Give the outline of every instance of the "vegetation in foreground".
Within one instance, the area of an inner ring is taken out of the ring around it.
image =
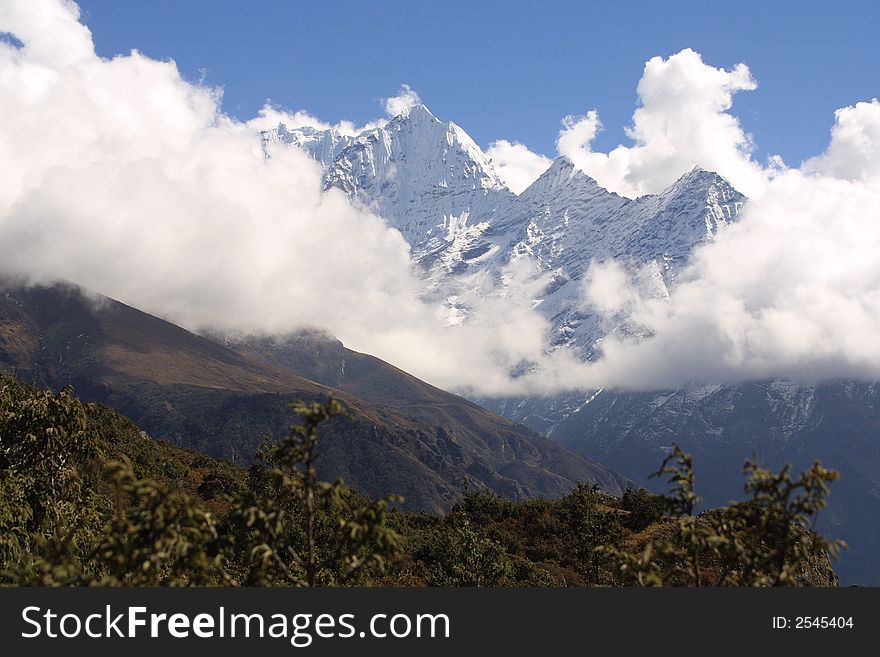
[[[345,410],[334,400],[293,407],[300,420],[281,441],[265,443],[250,470],[151,440],[126,419],[101,406],[81,403],[68,388],[57,394],[32,388],[0,373],[0,582],[7,585],[190,586],[238,585],[305,586],[383,585],[406,586],[737,586],[830,586],[838,583],[830,562],[843,544],[824,538],[812,529],[837,473],[817,464],[795,478],[788,467],[777,473],[746,463],[746,501],[697,514],[692,458],[674,447],[658,472],[672,487],[665,497],[634,489],[617,499],[584,485],[559,500],[511,501],[469,490],[451,512],[443,516],[394,510],[399,498],[368,500],[341,483],[319,482],[315,471],[321,424]]]

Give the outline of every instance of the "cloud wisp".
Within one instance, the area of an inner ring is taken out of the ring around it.
[[[378,118],[359,126],[354,122],[346,120],[333,124],[321,120],[304,109],[292,112],[275,105],[271,101],[267,101],[255,117],[246,122],[247,127],[255,131],[269,130],[276,128],[282,123],[290,130],[308,127],[318,130],[334,130],[342,136],[354,137],[368,130],[384,126],[388,120],[406,112],[412,107],[421,102],[418,94],[404,83],[396,95],[382,99],[382,104],[387,116],[383,118]]]
[[[521,143],[504,140],[497,140],[489,145],[486,154],[491,160],[497,173],[508,188],[516,194],[520,194],[547,170],[552,163],[551,159],[543,155],[533,152]]]

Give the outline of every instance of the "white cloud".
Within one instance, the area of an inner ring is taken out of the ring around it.
[[[836,121],[832,131],[831,143],[825,153],[804,163],[804,171],[820,173],[848,180],[866,180],[880,175],[880,102],[876,98],[869,102],[860,102],[853,106],[843,108],[836,111]]]
[[[617,316],[621,313],[630,312],[633,305],[639,300],[638,293],[632,284],[628,273],[621,264],[613,260],[600,263],[593,263],[584,282],[584,292],[591,306],[600,314],[607,317]]]
[[[60,0],[56,2],[3,2],[0,6],[0,25],[9,26],[2,31],[14,34],[24,45],[24,53],[29,61],[38,64],[61,66],[85,60],[95,56],[90,30],[82,24],[77,22],[80,14],[79,7],[70,0]]]
[[[589,376],[609,385],[640,388],[674,387],[690,381],[719,383],[785,377],[808,382],[837,377],[877,380],[880,373],[880,266],[875,255],[880,247],[880,191],[877,187],[830,178],[810,178],[791,170],[775,180],[761,199],[748,205],[740,223],[697,252],[693,265],[685,272],[668,300],[641,298],[631,311],[627,321],[650,328],[651,336],[636,343],[612,337],[603,343],[604,356]]]
[[[826,152],[805,162],[800,170],[787,169],[776,159],[763,166],[751,159],[752,143],[730,111],[734,93],[756,87],[746,66],[741,64],[728,71],[707,66],[698,54],[687,49],[667,59],[655,58],[648,62],[638,88],[640,103],[627,134],[636,143],[604,153],[591,152],[590,144],[601,127],[597,113],[565,118],[557,149],[604,186],[628,196],[658,192],[695,165],[718,172],[751,197],[739,221],[697,250],[668,297],[654,298],[631,283],[639,274],[610,261],[593,267],[584,288],[589,307],[611,325],[625,324],[633,330],[613,332],[601,342],[601,357],[592,364],[576,363],[562,387],[673,388],[692,381],[715,383],[785,377],[808,382],[836,377],[880,380],[880,262],[875,255],[880,251],[880,103],[876,99],[838,110]]]
[[[351,121],[343,120],[335,124],[325,122],[312,115],[306,110],[299,110],[292,112],[267,102],[259,111],[257,116],[247,121],[245,125],[255,131],[272,130],[283,124],[289,130],[308,127],[318,130],[334,130],[343,136],[354,137],[368,130],[385,125],[388,121],[384,119],[377,119],[360,126]]]
[[[408,248],[401,236],[378,218],[353,207],[340,192],[321,193],[319,166],[298,149],[279,149],[267,163],[251,129],[221,114],[217,92],[183,81],[173,62],[157,62],[137,53],[107,61],[94,56],[60,65],[35,63],[27,52],[27,37],[13,24],[1,25],[24,41],[26,49],[0,48],[0,228],[0,260],[4,268],[39,279],[66,278],[194,327],[218,325],[230,328],[280,330],[306,322],[330,327],[344,322],[346,311],[373,315],[393,297],[411,295],[416,281],[410,274]],[[72,14],[69,23],[53,26],[63,38],[65,29],[79,30]]]
[[[406,112],[411,108],[421,103],[419,95],[406,84],[403,84],[397,95],[384,99],[384,108],[389,117],[394,117]]]
[[[789,170],[774,177],[761,197],[747,202],[742,218],[697,252],[667,300],[636,296],[617,278],[616,304],[608,300],[607,287],[586,292],[595,309],[609,317],[624,304],[628,309],[625,321],[643,328],[650,337],[633,341],[613,336],[603,342],[603,359],[578,373],[582,381],[632,388],[670,388],[692,381],[717,383],[783,377],[809,382],[833,378],[880,380],[880,259],[880,181],[877,101],[839,109],[827,152],[806,162],[803,171]]]
[[[700,55],[692,50],[686,49],[666,59],[655,57],[647,62],[638,89],[640,104],[633,116],[633,122],[626,132],[635,145],[620,145],[608,153],[592,151],[590,145],[601,126],[597,112],[592,111],[581,117],[565,117],[557,144],[558,152],[610,190],[629,197],[660,192],[696,165],[721,174],[742,192],[750,196],[758,195],[766,184],[768,172],[750,158],[753,142],[730,112],[734,93],[757,88],[746,64],[739,64],[729,71],[704,64]]]
[[[315,117],[305,110],[300,110],[293,112],[287,110],[270,102],[266,102],[259,111],[257,116],[247,121],[247,126],[256,131],[273,129],[283,124],[290,129],[309,127],[319,130],[328,130],[334,126]]]
[[[551,159],[543,155],[533,152],[521,143],[504,140],[499,140],[490,144],[485,154],[492,160],[496,172],[508,188],[518,195],[524,190],[549,168],[552,163]]]

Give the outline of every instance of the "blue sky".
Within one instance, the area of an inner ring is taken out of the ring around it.
[[[626,2],[372,2],[325,1],[321,2],[170,0],[80,0],[84,20],[92,30],[99,54],[108,56],[136,48],[153,57],[174,59],[188,78],[198,79],[204,69],[207,83],[224,86],[224,111],[249,119],[267,99],[290,109],[306,109],[327,122],[349,119],[361,123],[382,115],[380,98],[395,94],[402,83],[410,84],[438,117],[459,123],[483,146],[497,139],[516,140],[551,156],[562,116],[597,109],[606,129],[592,145],[599,151],[627,141],[622,128],[629,123],[636,101],[636,87],[645,61],[655,55],[667,56],[689,46],[699,52],[708,64],[728,68],[745,61],[760,85],[758,90],[736,94],[733,111],[757,141],[759,159],[776,152],[793,165],[825,148],[835,109],[880,95],[880,43],[875,32],[880,20],[880,2]]]

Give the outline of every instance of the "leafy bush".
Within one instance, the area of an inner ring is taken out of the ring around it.
[[[746,501],[698,514],[692,458],[675,447],[656,473],[667,478],[672,491],[665,497],[630,488],[618,499],[583,484],[561,499],[514,501],[468,491],[446,516],[393,511],[397,497],[369,501],[340,482],[329,483],[318,480],[319,435],[329,419],[346,414],[336,401],[294,405],[299,420],[281,440],[264,444],[250,470],[149,439],[133,423],[105,408],[80,402],[68,388],[57,393],[36,390],[0,373],[0,583],[24,585],[190,586],[209,585],[339,586],[348,585],[446,586],[733,585],[836,585],[830,560],[844,545],[815,533],[815,521],[838,474],[817,464],[795,477],[788,466],[777,473],[746,463]]]
[[[635,532],[639,532],[656,523],[665,515],[667,508],[667,501],[664,496],[651,494],[643,488],[636,489],[628,487],[623,494],[621,500],[621,508],[629,514],[622,520],[625,527]]]

